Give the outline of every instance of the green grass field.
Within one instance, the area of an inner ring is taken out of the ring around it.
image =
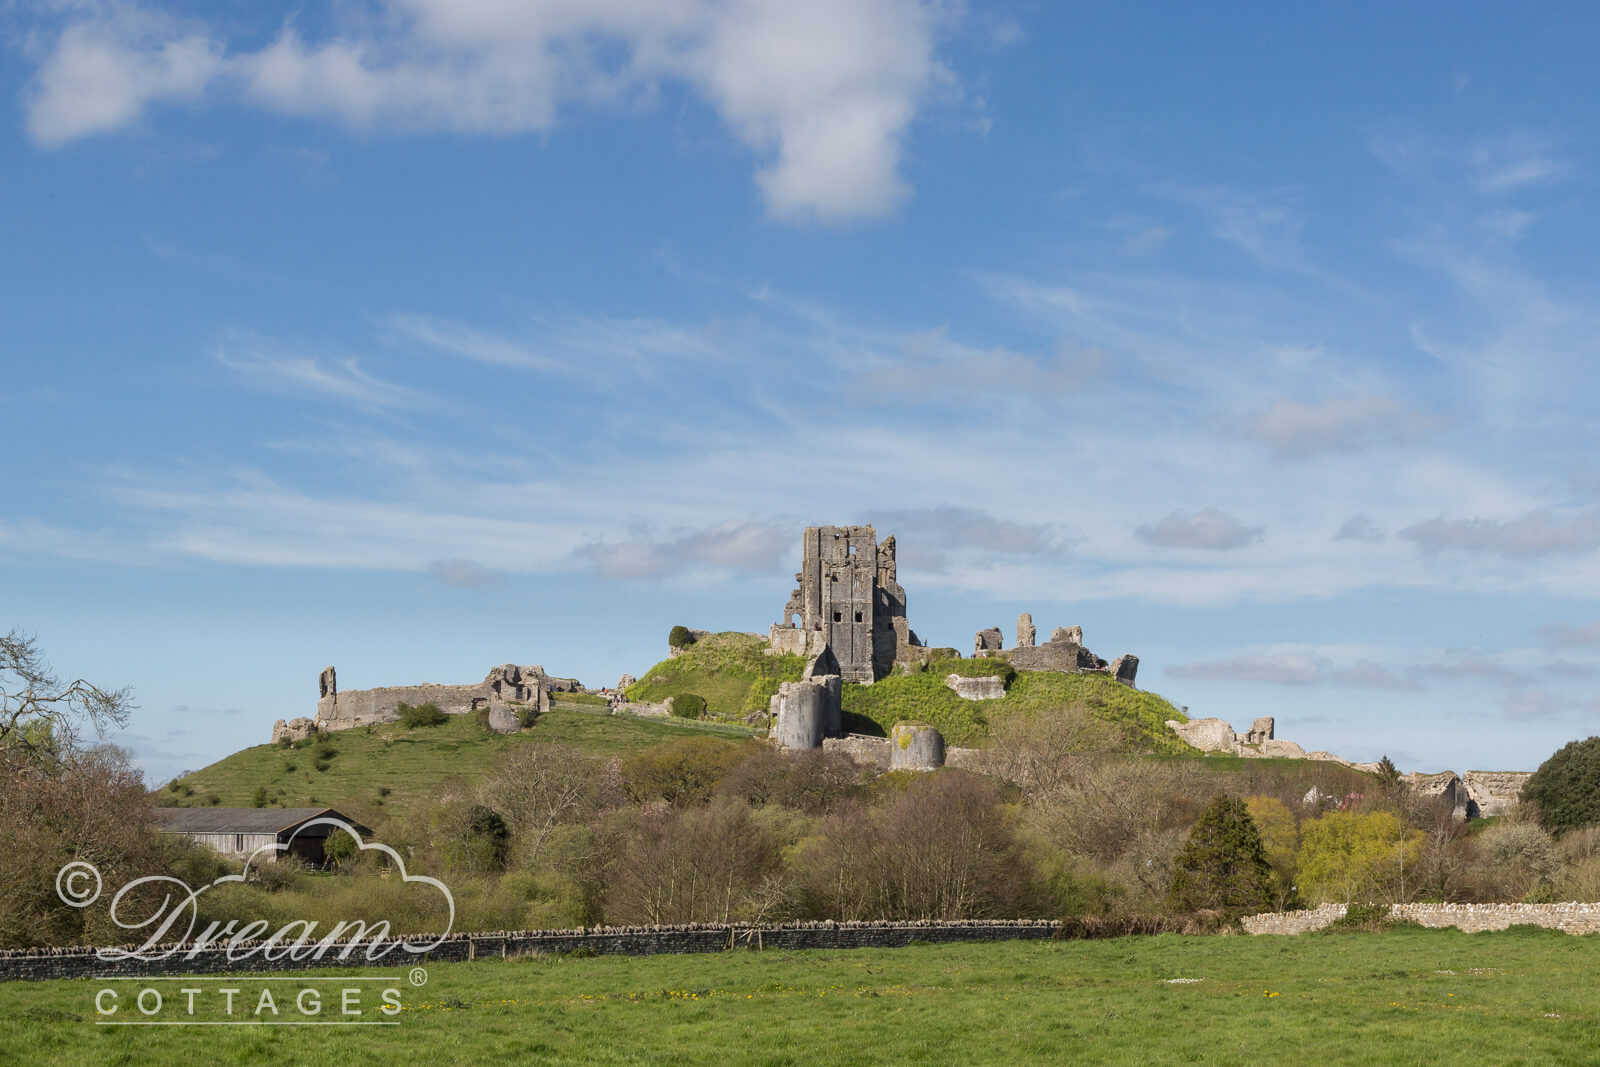
[[[457,1064],[496,1062],[635,1064],[1042,1064],[1046,1063],[1369,1064],[1586,1064],[1600,1061],[1600,938],[1517,930],[1493,934],[1403,930],[1379,934],[1131,938],[1083,942],[1021,942],[819,952],[736,952],[697,956],[549,958],[428,966],[424,987],[397,982],[405,1008],[396,1027],[95,1027],[95,981],[0,984],[0,1062],[9,1064],[172,1063],[342,1064],[347,1062]],[[285,1018],[298,1018],[287,1005],[300,983],[274,982]],[[232,979],[253,1002],[264,984]],[[202,1000],[196,1018],[226,1020]],[[162,987],[219,983],[162,982]]]
[[[335,732],[329,741],[337,754],[324,759],[327,769],[318,771],[316,749],[260,745],[245,749],[178,780],[179,791],[159,790],[156,802],[190,806],[205,805],[213,795],[222,806],[252,806],[258,788],[265,786],[272,806],[292,807],[321,805],[366,810],[368,805],[399,814],[438,795],[441,786],[455,777],[473,780],[493,769],[510,749],[532,743],[560,741],[603,755],[626,755],[676,737],[712,735],[738,739],[752,735],[748,729],[708,723],[687,723],[578,710],[576,706],[543,714],[533,727],[513,735],[488,734],[470,715],[452,716],[440,726],[409,729],[397,723]]]

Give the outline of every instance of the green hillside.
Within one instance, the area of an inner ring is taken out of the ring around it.
[[[1196,753],[1164,724],[1169,720],[1187,721],[1185,714],[1157,694],[1128,687],[1103,674],[1066,674],[1040,671],[1014,672],[1003,659],[942,659],[931,661],[921,673],[892,675],[869,686],[845,685],[842,699],[848,731],[886,735],[896,721],[912,719],[928,722],[941,732],[949,744],[961,746],[982,745],[988,736],[990,725],[1003,717],[1020,714],[1044,714],[1080,703],[1096,718],[1121,729],[1129,749],[1176,755]],[[973,702],[959,697],[944,684],[947,674],[978,676],[998,674],[1009,679],[1005,698]]]
[[[799,655],[767,655],[767,640],[749,634],[729,632],[704,637],[678,655],[657,664],[627,691],[630,699],[657,703],[681,694],[695,694],[705,698],[708,718],[741,723],[751,712],[764,711],[781,682],[800,680],[806,661]]]
[[[752,735],[748,729],[712,724],[693,724],[562,708],[558,705],[530,728],[513,735],[492,735],[471,715],[451,715],[443,725],[410,729],[395,723],[335,732],[319,743],[302,742],[294,747],[266,744],[244,749],[175,781],[156,795],[157,803],[172,806],[260,806],[291,807],[324,805],[342,808],[353,815],[401,814],[437,796],[451,779],[471,781],[492,770],[507,751],[522,745],[556,740],[604,755],[627,755],[663,741],[710,732],[736,740]]]
[[[1164,724],[1169,720],[1188,721],[1178,708],[1154,693],[1128,688],[1104,674],[1064,674],[1052,672],[1015,672],[1003,658],[975,659],[948,657],[933,660],[916,673],[892,675],[869,686],[847,684],[842,692],[847,731],[885,736],[897,720],[920,720],[935,726],[952,745],[981,745],[988,737],[990,723],[1006,715],[1044,713],[1081,703],[1097,718],[1121,729],[1130,749],[1172,755],[1195,753]],[[780,682],[800,680],[805,660],[797,655],[771,656],[763,639],[744,633],[722,633],[702,639],[677,656],[658,663],[627,691],[631,699],[658,702],[679,694],[694,693],[706,699],[708,718],[740,723],[753,711],[764,710]],[[1002,674],[1007,680],[1007,696],[993,701],[965,701],[945,686],[945,677],[951,673],[972,676]]]

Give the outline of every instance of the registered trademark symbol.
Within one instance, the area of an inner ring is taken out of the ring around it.
[[[426,983],[428,976],[424,968],[420,967],[414,967],[409,973],[409,980],[412,985],[418,987],[422,986]]]

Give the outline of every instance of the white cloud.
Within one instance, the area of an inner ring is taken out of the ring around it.
[[[1399,536],[1414,543],[1420,551],[1432,555],[1447,551],[1497,555],[1513,559],[1566,555],[1573,556],[1587,555],[1600,548],[1600,509],[1591,509],[1562,517],[1542,507],[1513,520],[1435,518],[1401,529]]]
[[[203,34],[186,32],[171,20],[123,8],[102,19],[76,23],[65,28],[25,92],[26,127],[30,136],[41,145],[53,148],[79,138],[119,129],[141,118],[150,102],[198,99],[224,66],[220,46]]]
[[[567,105],[615,105],[647,97],[664,81],[682,82],[706,99],[758,162],[757,180],[770,213],[779,219],[836,222],[882,216],[910,192],[900,173],[902,142],[918,111],[951,75],[934,56],[935,39],[954,9],[932,0],[662,0],[541,0],[525,4],[489,0],[382,0],[366,19],[346,20],[338,34],[315,38],[292,21],[261,49],[227,52],[214,36],[129,7],[102,9],[63,28],[27,91],[28,130],[38,144],[49,146],[127,126],[153,102],[224,90],[265,109],[303,117],[328,118],[357,130],[433,130],[502,135],[548,130]]]
[[[1335,666],[1328,658],[1314,652],[1272,652],[1236,656],[1215,660],[1181,664],[1164,671],[1170,677],[1191,680],[1237,681],[1303,686],[1322,685],[1350,688],[1413,690],[1418,688],[1415,681],[1367,659],[1358,660],[1346,667]]]
[[[1367,515],[1357,514],[1346,520],[1334,535],[1334,540],[1354,540],[1374,543],[1384,540],[1384,535]]]
[[[497,584],[505,578],[503,574],[474,561],[466,559],[448,559],[433,561],[428,570],[443,584],[464,588],[477,588]]]
[[[798,535],[795,530],[773,523],[745,522],[695,530],[678,529],[666,538],[655,538],[646,530],[636,530],[628,541],[596,542],[577,548],[572,556],[588,565],[602,577],[612,579],[660,579],[688,571],[719,570],[767,572],[776,570],[786,555],[792,553]]]
[[[1363,394],[1307,404],[1281,398],[1267,409],[1247,415],[1236,424],[1237,431],[1268,446],[1279,459],[1297,459],[1328,451],[1349,451],[1376,444],[1402,443],[1443,424],[1443,420],[1411,411],[1393,399],[1379,395]]]
[[[1548,645],[1562,647],[1600,646],[1600,619],[1583,625],[1551,624],[1541,627],[1539,632]]]
[[[1191,514],[1176,509],[1154,525],[1142,524],[1136,528],[1135,535],[1147,543],[1159,547],[1216,550],[1229,550],[1239,548],[1261,539],[1264,534],[1264,526],[1247,526],[1233,517],[1213,508],[1206,508]]]

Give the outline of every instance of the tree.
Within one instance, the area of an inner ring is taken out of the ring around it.
[[[1272,902],[1272,875],[1259,832],[1243,801],[1221,792],[1212,799],[1196,821],[1174,864],[1169,900],[1174,907],[1185,912],[1201,909],[1263,910]]]
[[[695,637],[690,629],[681,625],[674,625],[669,632],[669,647],[680,649],[686,648],[695,643]]]
[[[19,763],[36,769],[51,766],[80,747],[82,730],[87,725],[100,737],[108,727],[125,725],[134,706],[130,689],[105,690],[80,678],[66,683],[58,677],[44,660],[34,636],[15,629],[0,638],[0,753]]]
[[[1371,902],[1372,896],[1403,902],[1417,887],[1417,869],[1426,835],[1422,831],[1409,828],[1397,814],[1389,811],[1336,812],[1302,823],[1301,846],[1297,855],[1300,895],[1308,901]]]
[[[1591,737],[1585,740],[1569,742],[1545,761],[1522,787],[1521,798],[1537,806],[1540,824],[1548,831],[1556,833],[1600,822],[1600,737]]]
[[[1246,799],[1246,807],[1261,836],[1265,856],[1274,874],[1275,899],[1281,906],[1290,900],[1296,880],[1295,856],[1299,845],[1299,828],[1294,816],[1283,802],[1274,797],[1259,795]]]

